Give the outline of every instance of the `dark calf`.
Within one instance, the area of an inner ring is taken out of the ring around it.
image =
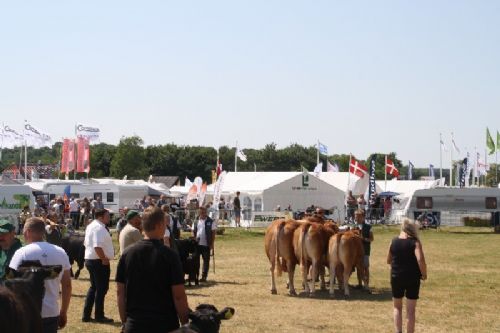
[[[28,332],[36,333],[41,331],[41,315],[42,301],[45,294],[44,280],[56,278],[62,270],[62,265],[44,266],[41,265],[40,261],[23,261],[17,270],[10,270],[7,279],[3,284],[14,293],[21,304],[26,317],[25,319],[28,326]]]
[[[195,285],[199,285],[199,254],[197,250],[197,245],[196,241],[192,238],[188,239],[175,240],[178,251],[179,256],[183,267],[184,274],[188,275],[188,285],[191,286],[191,282],[194,282]]]
[[[64,250],[68,256],[71,266],[76,261],[78,268],[74,275],[71,267],[71,275],[71,276],[78,280],[80,272],[84,267],[84,252],[85,254],[84,240],[85,236],[77,233],[73,233],[62,237],[61,246]]]

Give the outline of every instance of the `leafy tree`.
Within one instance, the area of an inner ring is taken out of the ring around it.
[[[88,176],[97,178],[102,177],[111,177],[111,163],[114,157],[117,150],[116,146],[103,143],[98,144],[90,146],[90,175]]]
[[[145,151],[143,147],[143,140],[137,136],[133,136],[131,137],[123,137],[121,140],[111,161],[110,173],[112,177],[121,178],[126,175],[130,179],[144,179],[147,177],[148,169],[145,162]]]

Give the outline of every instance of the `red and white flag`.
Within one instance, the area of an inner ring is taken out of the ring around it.
[[[87,139],[83,137],[79,137],[77,143],[77,172],[82,173],[89,173],[90,169],[90,150],[89,143],[88,139]]]
[[[363,178],[368,172],[368,170],[366,166],[362,164],[353,157],[351,157],[350,162],[349,168],[349,172],[356,175],[361,178]]]
[[[219,176],[222,172],[222,165],[219,160],[218,158],[217,163],[216,172],[218,178]]]
[[[385,170],[386,168],[386,173],[391,175],[397,178],[398,176],[399,178],[399,171],[394,164],[393,161],[388,158],[386,159],[386,163]]]

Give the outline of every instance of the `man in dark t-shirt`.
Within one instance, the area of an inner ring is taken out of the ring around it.
[[[177,254],[162,244],[166,226],[163,212],[160,208],[155,207],[145,210],[142,224],[145,238],[126,249],[119,260],[116,277],[119,313],[125,333],[142,332],[168,332],[179,328],[179,321],[183,324],[188,323],[188,303],[184,288],[184,277],[180,260]]]

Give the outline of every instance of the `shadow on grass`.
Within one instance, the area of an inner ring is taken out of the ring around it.
[[[493,232],[493,230],[489,232],[487,231],[472,231],[468,232],[462,231],[458,231],[449,230],[444,232],[444,233],[455,234],[459,234],[480,235],[484,234],[489,235],[500,235],[500,234],[496,233]]]
[[[378,302],[384,302],[392,300],[392,295],[391,290],[384,288],[372,288],[370,293],[363,290],[355,289],[350,285],[350,297],[345,297],[343,290],[335,289],[333,298],[330,296],[328,288],[325,290],[316,290],[314,295],[312,296],[303,291],[298,293],[298,297],[299,298],[317,299],[326,300],[344,300],[348,301],[350,300]],[[292,297],[297,297],[297,296],[289,296]]]

